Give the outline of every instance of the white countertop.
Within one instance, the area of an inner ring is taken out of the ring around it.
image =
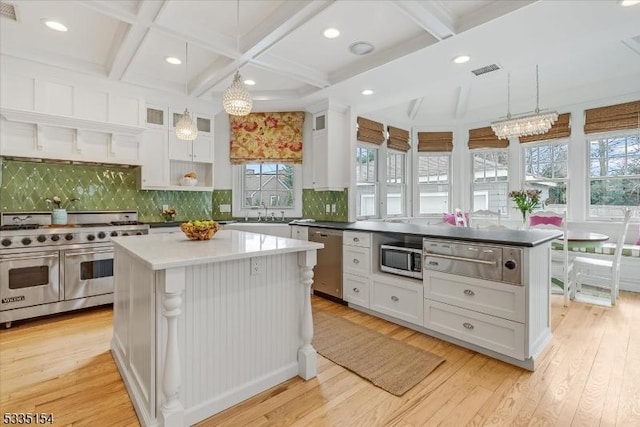
[[[247,258],[252,257],[320,249],[325,246],[319,243],[233,230],[222,230],[217,232],[211,240],[201,241],[191,241],[182,233],[169,233],[135,236],[116,237],[112,238],[114,245],[123,249],[155,270]]]

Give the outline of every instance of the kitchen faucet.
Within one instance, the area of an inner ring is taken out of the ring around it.
[[[261,202],[261,206],[265,209],[264,214],[265,221],[269,220],[268,219],[268,209],[267,205],[263,202]]]
[[[284,215],[284,211],[280,211],[281,215],[281,220],[283,223],[285,219]]]

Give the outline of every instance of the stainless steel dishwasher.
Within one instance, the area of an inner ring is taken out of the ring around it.
[[[317,251],[317,263],[314,269],[313,287],[314,293],[319,292],[342,300],[343,291],[342,284],[342,231],[329,229],[310,227],[308,237],[309,241],[324,243],[324,248]]]

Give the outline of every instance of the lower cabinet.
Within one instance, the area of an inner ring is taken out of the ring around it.
[[[370,309],[421,326],[423,325],[423,287],[421,282],[415,284],[409,279],[403,280],[384,275],[374,275],[371,284]]]
[[[492,316],[431,300],[424,299],[424,327],[450,336],[520,360],[525,360],[525,337],[524,324]]]
[[[366,308],[370,307],[369,291],[370,287],[370,282],[369,278],[345,273],[343,276],[343,298],[346,302],[355,304]]]

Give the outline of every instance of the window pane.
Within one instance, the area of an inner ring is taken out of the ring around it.
[[[472,151],[473,178],[472,189],[472,210],[490,210],[494,211],[507,212],[508,192],[508,159],[506,150],[492,150],[486,151]],[[540,158],[540,150],[534,150],[529,153],[530,157]]]
[[[404,215],[404,204],[405,185],[387,185],[387,215],[391,216],[394,215]]]
[[[377,216],[377,184],[362,183],[358,183],[356,189],[356,211],[358,217],[373,217]]]
[[[622,207],[630,207],[636,209],[640,204],[640,136],[636,134],[602,138],[590,141],[590,196],[589,216],[618,217],[622,216]]]
[[[378,198],[377,184],[378,180],[377,173],[377,158],[378,150],[375,148],[361,147],[356,147],[356,217],[374,217],[378,216],[378,212],[377,208],[378,204]]]
[[[450,154],[418,154],[418,192],[419,196],[418,207],[418,213],[422,215],[427,214],[441,214],[449,211],[450,187],[449,189],[450,161]]]
[[[267,163],[263,164],[248,164],[244,165],[245,169],[243,187],[243,207],[245,208],[265,206],[269,207],[292,208],[294,204],[293,189],[294,191],[293,169],[292,165],[272,163]]]

